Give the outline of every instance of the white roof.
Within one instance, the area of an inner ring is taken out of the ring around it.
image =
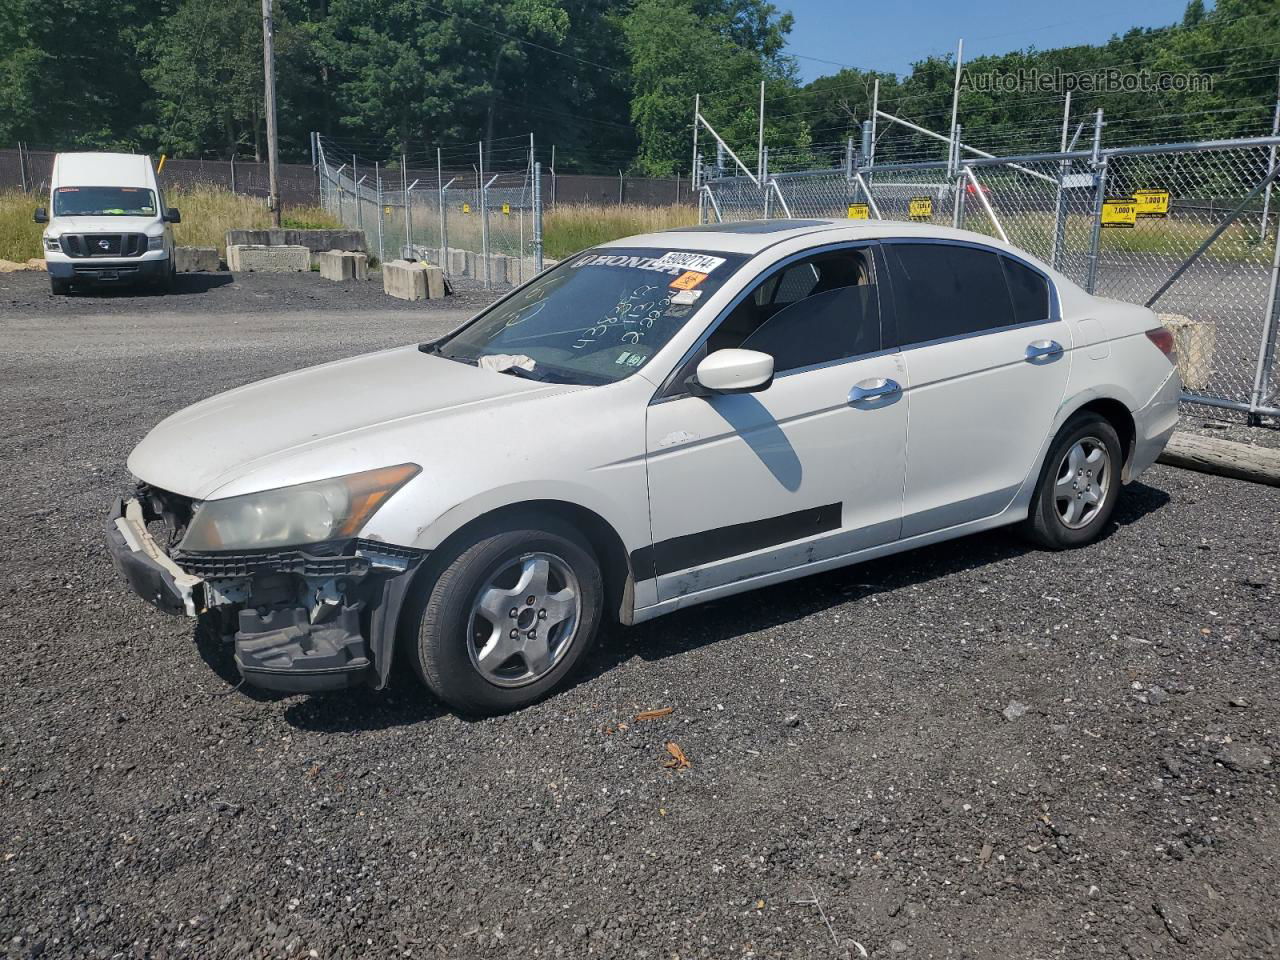
[[[153,183],[150,158],[145,155],[115,153],[88,152],[84,153],[61,153],[56,157],[53,181],[53,187],[78,185],[90,186],[151,187]]]
[[[830,240],[879,238],[884,237],[914,237],[976,241],[997,247],[1007,247],[999,240],[987,235],[926,223],[885,220],[813,219],[774,219],[743,221],[679,228],[615,240],[600,246],[645,247],[661,247],[716,252],[756,254],[780,242],[807,235],[832,234]]]

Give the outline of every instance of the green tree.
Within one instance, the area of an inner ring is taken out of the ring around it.
[[[758,88],[762,79],[766,85],[766,100],[780,100],[797,91],[794,63],[781,53],[793,19],[762,0],[639,0],[623,20],[632,75],[631,116],[639,143],[636,167],[649,175],[665,175],[688,167],[694,95],[702,95],[702,113],[748,165],[754,163],[758,118]],[[804,121],[789,114],[769,122],[767,143],[797,144],[809,135]]]
[[[133,147],[139,144],[138,125],[144,120],[148,89],[131,53],[146,24],[166,10],[163,0],[10,0],[0,21],[0,142],[7,143],[22,139],[52,146]]]
[[[199,0],[184,0],[173,14],[153,26],[139,46],[151,63],[142,72],[155,93],[153,105],[156,119],[150,133],[161,148],[170,153],[199,156],[212,149],[227,157],[251,146],[254,157],[260,160],[265,152],[263,122],[264,114],[261,3],[257,0],[223,0],[218,4]],[[282,22],[276,30],[277,37],[288,36]]]

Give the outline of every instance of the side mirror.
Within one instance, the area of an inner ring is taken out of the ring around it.
[[[167,222],[173,224],[177,224],[181,223],[181,216],[180,211],[176,208],[171,207],[166,210],[163,219]]]
[[[33,217],[33,222],[43,224],[48,222],[49,220],[46,208],[42,207],[37,207],[34,212]]]
[[[772,384],[774,369],[774,360],[771,355],[751,350],[732,348],[718,350],[705,357],[698,365],[694,376],[690,378],[690,389],[697,395],[749,393],[763,391]]]

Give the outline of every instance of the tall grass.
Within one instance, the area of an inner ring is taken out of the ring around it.
[[[271,226],[271,214],[263,200],[211,187],[197,187],[189,190],[171,190],[166,192],[166,202],[181,211],[183,221],[175,227],[175,240],[180,245],[217,247],[220,255],[225,254],[225,236],[229,229],[263,229]],[[8,190],[0,192],[0,259],[22,262],[42,256],[41,243],[42,225],[34,223],[31,218],[36,206],[48,206],[48,196]],[[282,223],[285,227],[304,228],[340,228],[341,224],[319,207],[285,207]]]
[[[676,205],[653,207],[630,204],[611,206],[598,206],[582,204],[566,204],[553,206],[544,213],[544,244],[546,256],[561,259],[583,249],[618,238],[695,224],[697,220],[697,207]]]

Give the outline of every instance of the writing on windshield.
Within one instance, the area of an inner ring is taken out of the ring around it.
[[[517,356],[533,362],[523,371],[532,378],[587,383],[605,383],[625,377],[641,367],[687,322],[702,301],[718,290],[747,259],[743,256],[690,251],[614,248],[602,248],[575,255],[498,304],[441,346],[440,355],[473,363],[485,356]]]

